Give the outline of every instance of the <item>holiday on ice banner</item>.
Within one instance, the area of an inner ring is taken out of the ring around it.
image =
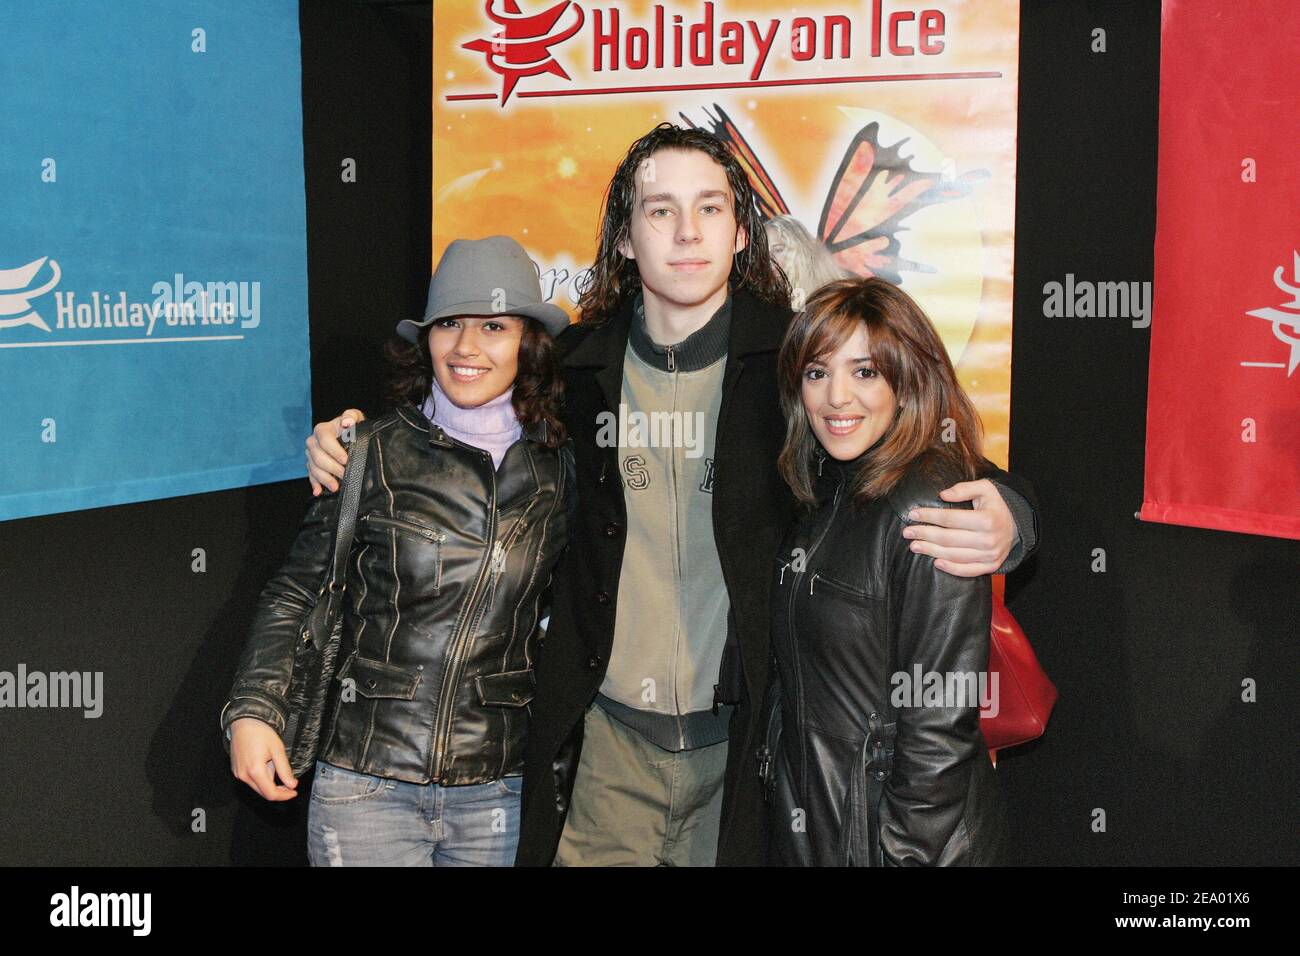
[[[0,520],[226,489],[303,476],[302,437],[311,429],[298,5],[292,0],[118,0],[112,3],[8,0],[0,21],[0,448]]]
[[[665,120],[718,133],[740,158],[760,193],[764,215],[793,215],[852,272],[894,280],[921,303],[937,326],[986,426],[988,458],[1006,463],[1010,374],[1019,8],[1016,0],[935,0],[924,4],[877,0],[789,3],[784,0],[589,3],[572,0],[481,0],[434,5],[433,241],[435,262],[451,240],[504,232],[521,241],[538,267],[545,296],[572,314],[595,249],[601,199],[616,166],[632,142]]]
[[[1164,0],[1162,20],[1157,221],[1143,520],[1300,539],[1300,109],[1300,23],[1293,0],[1266,0],[1234,5],[1201,0]]]

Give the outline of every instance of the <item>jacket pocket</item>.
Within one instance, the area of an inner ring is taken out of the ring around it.
[[[809,594],[814,593],[819,588],[824,592],[829,592],[853,602],[866,605],[879,600],[877,596],[868,591],[838,580],[819,570],[813,573],[809,581]]]
[[[422,675],[418,668],[411,666],[406,667],[353,655],[338,672],[337,679],[341,681],[349,677],[354,679],[358,693],[367,698],[392,698],[412,700]]]
[[[482,704],[489,706],[523,707],[531,701],[535,692],[534,672],[529,669],[480,676],[475,678],[475,684]]]
[[[362,801],[374,796],[389,787],[389,781],[383,777],[345,769],[317,760],[316,772],[312,787],[311,800],[323,804],[344,804]]]
[[[377,528],[388,529],[411,540],[429,545],[435,548],[435,566],[432,581],[432,589],[435,594],[440,591],[443,565],[441,546],[446,541],[446,533],[440,530],[412,520],[368,512],[359,519],[365,524]]]

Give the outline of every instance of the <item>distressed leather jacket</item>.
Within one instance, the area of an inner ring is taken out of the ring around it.
[[[912,507],[970,507],[970,502],[944,503],[937,492],[962,478],[947,466],[914,464],[888,496],[852,508],[849,480],[862,461],[837,462],[819,449],[818,506],[787,534],[773,570],[773,678],[764,705],[765,740],[756,753],[769,801],[769,858],[777,865],[982,865],[1002,862],[1008,836],[999,785],[981,734],[978,692],[931,698],[920,693],[930,674],[977,675],[987,667],[991,605],[991,577],[961,578],[936,570],[930,557],[912,552],[900,532]],[[899,673],[921,686],[900,701],[890,701]],[[964,690],[977,687],[973,675]]]
[[[343,768],[413,783],[478,784],[521,772],[530,701],[534,693],[533,664],[540,602],[567,537],[566,499],[573,484],[570,448],[546,449],[539,426],[509,448],[496,471],[489,453],[454,440],[409,403],[374,421],[346,578],[339,666],[326,706],[319,758]],[[283,731],[294,644],[303,615],[326,578],[340,495],[324,493],[312,503],[285,564],[264,589],[221,721],[223,734],[233,720],[251,715]]]

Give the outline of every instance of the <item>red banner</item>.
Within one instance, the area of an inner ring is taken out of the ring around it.
[[[1143,520],[1300,539],[1300,22],[1293,0],[1260,0],[1234,4],[1205,0],[1164,0],[1161,51],[1158,201]]]

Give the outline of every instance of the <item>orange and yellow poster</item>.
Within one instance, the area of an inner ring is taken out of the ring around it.
[[[440,0],[433,10],[433,243],[435,264],[450,240],[503,233],[520,240],[538,267],[544,296],[572,313],[595,249],[603,191],[630,144],[662,121],[718,132],[742,156],[769,213],[793,215],[853,273],[888,277],[915,297],[934,321],[986,426],[986,455],[1005,466],[1009,415],[1019,10],[1017,0],[859,0],[855,3],[775,0],[591,3],[572,0]]]

